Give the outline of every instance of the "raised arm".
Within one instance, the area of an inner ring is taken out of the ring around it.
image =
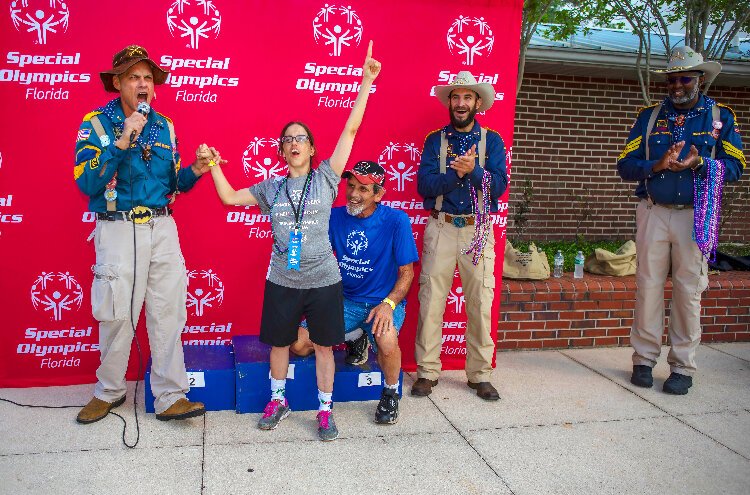
[[[363,70],[361,87],[350,114],[330,160],[331,167],[337,175],[341,175],[349,158],[352,149],[355,136],[362,121],[364,112],[367,104],[372,84],[378,75],[381,69],[381,63],[372,58],[372,50],[373,42],[370,40],[365,61],[363,66]]]

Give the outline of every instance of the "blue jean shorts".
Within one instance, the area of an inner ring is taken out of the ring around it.
[[[360,327],[367,335],[369,341],[374,352],[377,353],[377,345],[372,330],[372,322],[366,323],[368,317],[371,310],[379,304],[375,304],[356,302],[344,297],[344,315],[345,333],[349,333]],[[398,335],[405,319],[406,300],[402,300],[395,308],[393,312],[393,322]],[[304,319],[299,325],[307,329],[307,323]]]

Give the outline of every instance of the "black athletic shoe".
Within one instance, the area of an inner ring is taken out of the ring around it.
[[[353,341],[345,341],[347,352],[345,362],[350,365],[359,365],[365,363],[368,359],[368,354],[369,342],[367,334],[363,331],[362,335]]]
[[[396,390],[384,387],[382,391],[380,401],[377,407],[375,417],[377,423],[382,424],[393,424],[397,422],[399,413],[398,406],[400,397]]]
[[[648,366],[644,365],[633,365],[633,371],[631,377],[631,383],[640,387],[649,388],[653,386],[652,368]]]
[[[692,386],[692,377],[672,372],[669,377],[665,382],[663,386],[663,391],[670,394],[680,395],[684,395],[688,393],[688,389]]]

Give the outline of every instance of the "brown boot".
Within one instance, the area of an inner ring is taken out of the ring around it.
[[[418,378],[412,387],[411,392],[411,396],[421,397],[429,396],[432,391],[432,387],[438,385],[438,380],[431,380],[424,378]]]
[[[477,396],[487,401],[495,401],[500,399],[499,394],[493,385],[489,382],[481,382],[477,383],[467,382],[467,385],[471,388],[477,391]]]
[[[166,410],[162,413],[156,414],[156,418],[162,421],[166,421],[174,419],[180,420],[203,415],[206,413],[204,403],[198,402],[191,402],[184,398],[179,399]]]
[[[126,398],[124,394],[122,397],[111,403],[99,399],[95,397],[84,407],[81,410],[77,416],[76,421],[81,424],[88,424],[96,422],[107,416],[111,409],[115,408],[121,405],[125,402]]]

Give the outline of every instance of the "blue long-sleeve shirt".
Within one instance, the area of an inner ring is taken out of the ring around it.
[[[443,195],[443,203],[441,211],[454,215],[465,215],[473,213],[469,186],[473,185],[476,191],[480,191],[483,171],[479,166],[478,157],[473,171],[461,179],[449,165],[457,156],[467,151],[472,145],[479,143],[481,127],[476,120],[473,127],[468,133],[457,132],[450,124],[427,135],[422,154],[417,177],[418,192],[423,197],[425,210],[434,209],[437,196]],[[491,174],[490,197],[491,211],[496,212],[498,208],[498,199],[505,191],[507,187],[506,154],[504,142],[497,132],[487,128],[485,169]],[[446,172],[440,174],[440,149],[441,133],[445,129],[448,142]],[[466,149],[459,149],[460,138],[468,138]]]
[[[189,167],[182,168],[180,154],[173,148],[168,123],[168,118],[152,110],[149,114],[141,136],[148,137],[154,125],[159,129],[151,149],[151,161],[144,160],[141,147],[135,143],[125,150],[118,149],[114,143],[122,132],[122,124],[126,118],[119,103],[112,113],[114,122],[100,109],[85,116],[79,130],[75,148],[74,178],[80,190],[90,197],[89,210],[95,212],[106,212],[105,188],[117,171],[117,210],[128,210],[134,206],[146,206],[150,208],[160,208],[169,204],[169,196],[177,190],[183,192],[192,188],[198,178]],[[103,139],[97,134],[90,120],[94,116],[98,117],[107,136]]]
[[[688,154],[692,144],[696,147],[700,156],[705,159],[711,157],[711,151],[715,146],[715,159],[723,161],[725,166],[725,183],[739,180],[746,165],[739,129],[734,112],[727,106],[719,105],[721,126],[718,139],[713,136],[714,126],[711,108],[706,103],[706,98],[702,94],[692,110],[676,110],[669,101],[662,106],[649,136],[645,136],[649,120],[655,105],[641,110],[631,130],[625,148],[619,157],[617,165],[619,174],[625,181],[638,181],[635,192],[636,196],[644,199],[650,196],[656,204],[692,204],[694,194],[693,171],[689,169],[678,172],[666,170],[653,173],[652,168],[662,157],[673,143],[674,122],[666,117],[668,113],[686,114],[690,111],[698,112],[694,117],[686,118],[682,138],[686,142],[678,159],[683,160]],[[706,165],[697,168],[696,172],[699,177],[706,178]],[[645,139],[649,140],[649,160],[645,155]]]

